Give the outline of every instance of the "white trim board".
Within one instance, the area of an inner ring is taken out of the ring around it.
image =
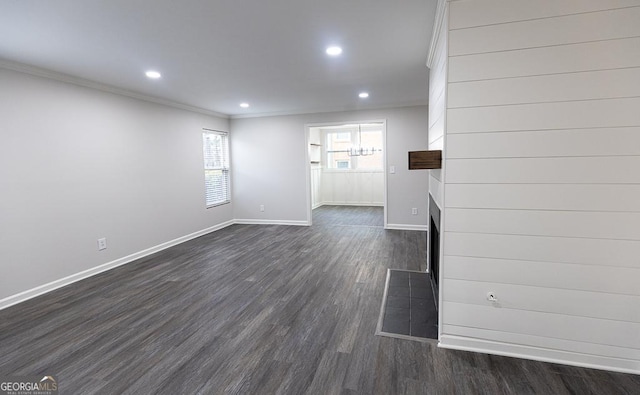
[[[232,225],[236,222],[229,220],[220,224],[171,240],[149,248],[86,270],[71,275],[36,287],[5,298],[0,300],[0,310],[4,309],[71,284],[123,265],[130,263],[136,260],[166,249],[185,242]]]
[[[631,360],[615,358],[544,348],[507,343],[444,334],[440,336],[438,347],[448,349],[452,349],[472,352],[485,353],[510,357],[589,368],[633,374],[640,374],[640,362]]]
[[[420,231],[428,231],[428,229],[427,225],[422,225],[402,224],[387,224],[384,229],[391,230],[401,230]]]
[[[276,225],[299,226],[311,226],[307,221],[293,220],[276,220],[254,219],[236,219],[233,224],[252,225]]]
[[[329,106],[318,108],[309,108],[296,110],[292,110],[268,112],[247,114],[234,114],[229,116],[230,119],[236,119],[279,116],[302,115],[310,114],[310,115],[323,113],[359,111],[380,110],[394,108],[412,107],[423,106],[428,106],[428,100],[413,100],[404,102],[374,105],[363,103],[358,103],[358,105],[348,106]],[[333,125],[337,122],[327,122],[326,125]],[[322,125],[320,124],[313,124],[312,126]]]
[[[322,206],[347,206],[368,207],[384,207],[384,203],[382,202],[360,203],[353,203],[331,202],[324,202],[319,205]]]

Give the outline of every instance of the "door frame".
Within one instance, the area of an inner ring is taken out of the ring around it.
[[[369,119],[365,120],[338,121],[315,123],[308,123],[304,125],[305,134],[304,143],[306,178],[307,219],[307,225],[311,227],[312,223],[311,178],[311,169],[309,148],[310,134],[310,129],[316,127],[338,126],[348,124],[355,124],[378,123],[382,123],[383,143],[383,207],[384,227],[386,230],[388,222],[387,217],[388,210],[387,193],[388,178],[387,165],[387,119]]]

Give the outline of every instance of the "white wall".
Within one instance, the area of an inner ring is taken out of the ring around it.
[[[316,208],[322,206],[322,173],[323,169],[322,152],[322,143],[321,130],[317,128],[310,128],[309,133],[309,148],[310,170],[311,198],[312,208]]]
[[[533,3],[526,0],[451,1],[450,5],[449,64],[446,130],[446,156],[444,237],[442,346],[486,351],[640,373],[640,242],[640,111],[640,45],[640,0],[574,1],[543,0]],[[488,290],[497,293],[498,304],[486,300]]]
[[[446,214],[444,207],[444,178],[446,171],[446,116],[448,56],[448,1],[439,1],[437,9],[429,56],[427,60],[427,65],[430,69],[429,76],[429,129],[428,134],[429,150],[442,150],[442,168],[429,170],[429,192],[440,211],[440,220],[439,229],[440,233],[439,246],[439,266],[442,267],[444,260],[443,256],[444,246],[443,224]],[[438,323],[443,322],[442,297],[443,272],[441,268],[438,273],[438,315]],[[427,244],[428,256],[431,256],[431,237]],[[438,339],[442,337],[442,325],[438,325]],[[431,266],[426,268],[431,272]]]
[[[447,26],[448,18],[446,13],[448,12],[446,2],[441,1],[438,5],[436,25],[432,37],[432,46],[428,64],[430,69],[429,76],[429,124],[428,137],[429,141],[428,150],[443,150],[443,168],[446,163],[445,136],[447,85],[447,67],[448,63],[447,52],[447,43],[448,33]],[[444,169],[429,170],[429,192],[438,206],[443,207],[444,192],[443,183]]]
[[[228,130],[228,120],[194,113],[100,91],[8,70],[0,69],[0,255],[0,300],[0,306],[16,300],[11,296],[167,242],[232,220],[232,206],[228,205],[205,209],[201,130],[205,128]],[[107,237],[108,249],[97,251],[97,238]]]
[[[354,170],[344,171],[328,169],[324,169],[322,173],[322,203],[328,205],[380,206],[384,205],[384,170]]]
[[[322,198],[322,174],[323,170],[321,165],[315,164],[311,164],[310,176],[311,190],[312,208],[314,209],[319,207],[323,205]]]
[[[426,207],[428,183],[427,170],[408,171],[408,151],[427,149],[427,106],[388,109],[284,116],[232,119],[232,154],[235,218],[242,221],[254,222],[306,224],[307,218],[307,178],[305,137],[307,124],[387,119],[387,166],[395,165],[396,174],[388,174],[388,222],[390,226],[424,229],[427,222]],[[411,207],[419,208],[419,216],[411,215]],[[265,206],[265,212],[258,211],[261,204]]]

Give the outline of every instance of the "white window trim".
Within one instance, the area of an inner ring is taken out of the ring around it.
[[[228,132],[221,131],[203,128],[202,132],[203,142],[203,169],[205,176],[205,205],[207,209],[231,203],[231,181],[230,158],[229,136]],[[223,161],[223,167],[207,168],[205,164],[204,151],[204,137],[208,134],[212,134],[219,135],[224,137],[225,147],[223,147],[224,154]],[[227,189],[226,194],[226,200],[219,201],[209,204],[207,203],[206,170],[221,170],[224,174],[225,172],[227,181],[226,184]]]

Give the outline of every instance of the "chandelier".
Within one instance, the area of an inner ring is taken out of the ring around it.
[[[360,145],[356,146],[352,146],[347,152],[349,157],[358,156],[365,156],[374,155],[378,151],[382,151],[377,149],[374,147],[363,147]],[[358,128],[358,142],[360,143],[362,142],[361,137],[361,126],[359,123]]]

